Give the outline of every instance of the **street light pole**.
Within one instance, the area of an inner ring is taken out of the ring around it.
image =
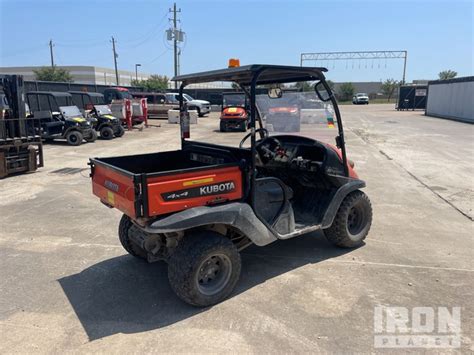
[[[142,64],[135,64],[135,68],[136,80],[138,83],[138,72],[137,68],[142,66],[140,65]]]

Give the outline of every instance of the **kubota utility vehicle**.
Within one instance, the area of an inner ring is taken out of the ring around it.
[[[188,75],[177,76],[173,80],[180,82],[181,137],[182,146],[180,150],[128,156],[90,159],[93,191],[105,205],[116,208],[124,213],[119,225],[119,238],[126,251],[132,255],[149,261],[164,260],[168,263],[169,282],[176,295],[187,303],[197,306],[208,306],[221,301],[231,294],[239,278],[241,269],[240,251],[250,245],[263,246],[278,240],[284,240],[317,230],[324,230],[327,240],[339,247],[356,247],[362,245],[371,225],[372,211],[369,199],[360,189],[366,186],[353,169],[354,164],[347,159],[341,116],[335,100],[323,74],[324,68],[265,65],[250,65]],[[237,83],[248,96],[250,107],[250,132],[241,141],[239,147],[190,140],[189,117],[182,97],[183,89],[189,84],[225,81]],[[327,122],[301,126],[303,131],[298,135],[272,135],[265,129],[256,98],[256,90],[259,85],[269,87],[267,98],[275,108],[279,99],[286,108],[282,86],[299,81],[315,82],[314,99],[331,102],[334,108],[335,117],[328,117]],[[336,146],[323,142],[322,138],[335,137]]]
[[[240,93],[222,93],[222,109],[220,119],[220,132],[239,131],[246,132],[249,120],[247,98],[244,92]]]
[[[108,140],[112,139],[115,137],[122,137],[125,132],[120,120],[114,116],[110,108],[105,103],[103,94],[92,92],[70,91],[74,104],[81,109],[86,117],[91,117],[95,119],[94,128],[96,131],[100,132],[100,138]]]

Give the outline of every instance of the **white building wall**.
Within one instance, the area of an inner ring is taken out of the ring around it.
[[[426,110],[426,115],[445,118],[461,120],[474,123],[474,76],[470,81],[455,81],[444,83],[429,84],[428,91],[428,98]]]

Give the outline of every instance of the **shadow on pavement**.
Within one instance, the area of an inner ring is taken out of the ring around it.
[[[124,255],[103,261],[91,266],[79,273],[62,278],[59,282],[76,313],[90,340],[94,340],[118,333],[135,333],[164,327],[205,311],[209,308],[198,308],[187,305],[176,297],[168,284],[166,263],[162,262],[150,264],[128,255]],[[264,248],[252,246],[242,252],[242,274],[236,289],[230,297],[235,297],[239,294],[265,281],[308,264],[314,264],[350,252],[348,249],[341,249],[331,246],[320,233],[313,233],[308,235],[284,241],[278,241]]]

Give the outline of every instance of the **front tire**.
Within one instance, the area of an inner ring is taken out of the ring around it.
[[[106,140],[110,140],[114,138],[114,133],[112,128],[108,126],[106,126],[100,129],[100,134],[101,138]]]
[[[368,197],[364,192],[358,190],[347,195],[341,204],[332,224],[329,228],[324,231],[325,235],[329,242],[339,247],[352,248],[362,245],[370,229],[372,220],[372,210],[371,203]]]
[[[83,136],[81,132],[77,131],[71,131],[66,135],[66,139],[68,144],[73,146],[77,146],[81,144],[83,139]]]
[[[131,255],[137,258],[146,260],[147,258],[146,252],[141,248],[130,240],[130,233],[140,233],[140,230],[133,224],[131,220],[128,216],[124,214],[121,219],[119,224],[118,233],[121,244],[126,251]]]
[[[168,276],[171,287],[178,297],[188,304],[201,307],[213,305],[222,301],[232,292],[240,276],[241,268],[240,254],[232,242],[227,238],[215,232],[208,231],[190,233],[183,238],[170,258],[168,266]]]
[[[221,119],[220,124],[220,132],[226,132],[227,130],[226,125]]]

